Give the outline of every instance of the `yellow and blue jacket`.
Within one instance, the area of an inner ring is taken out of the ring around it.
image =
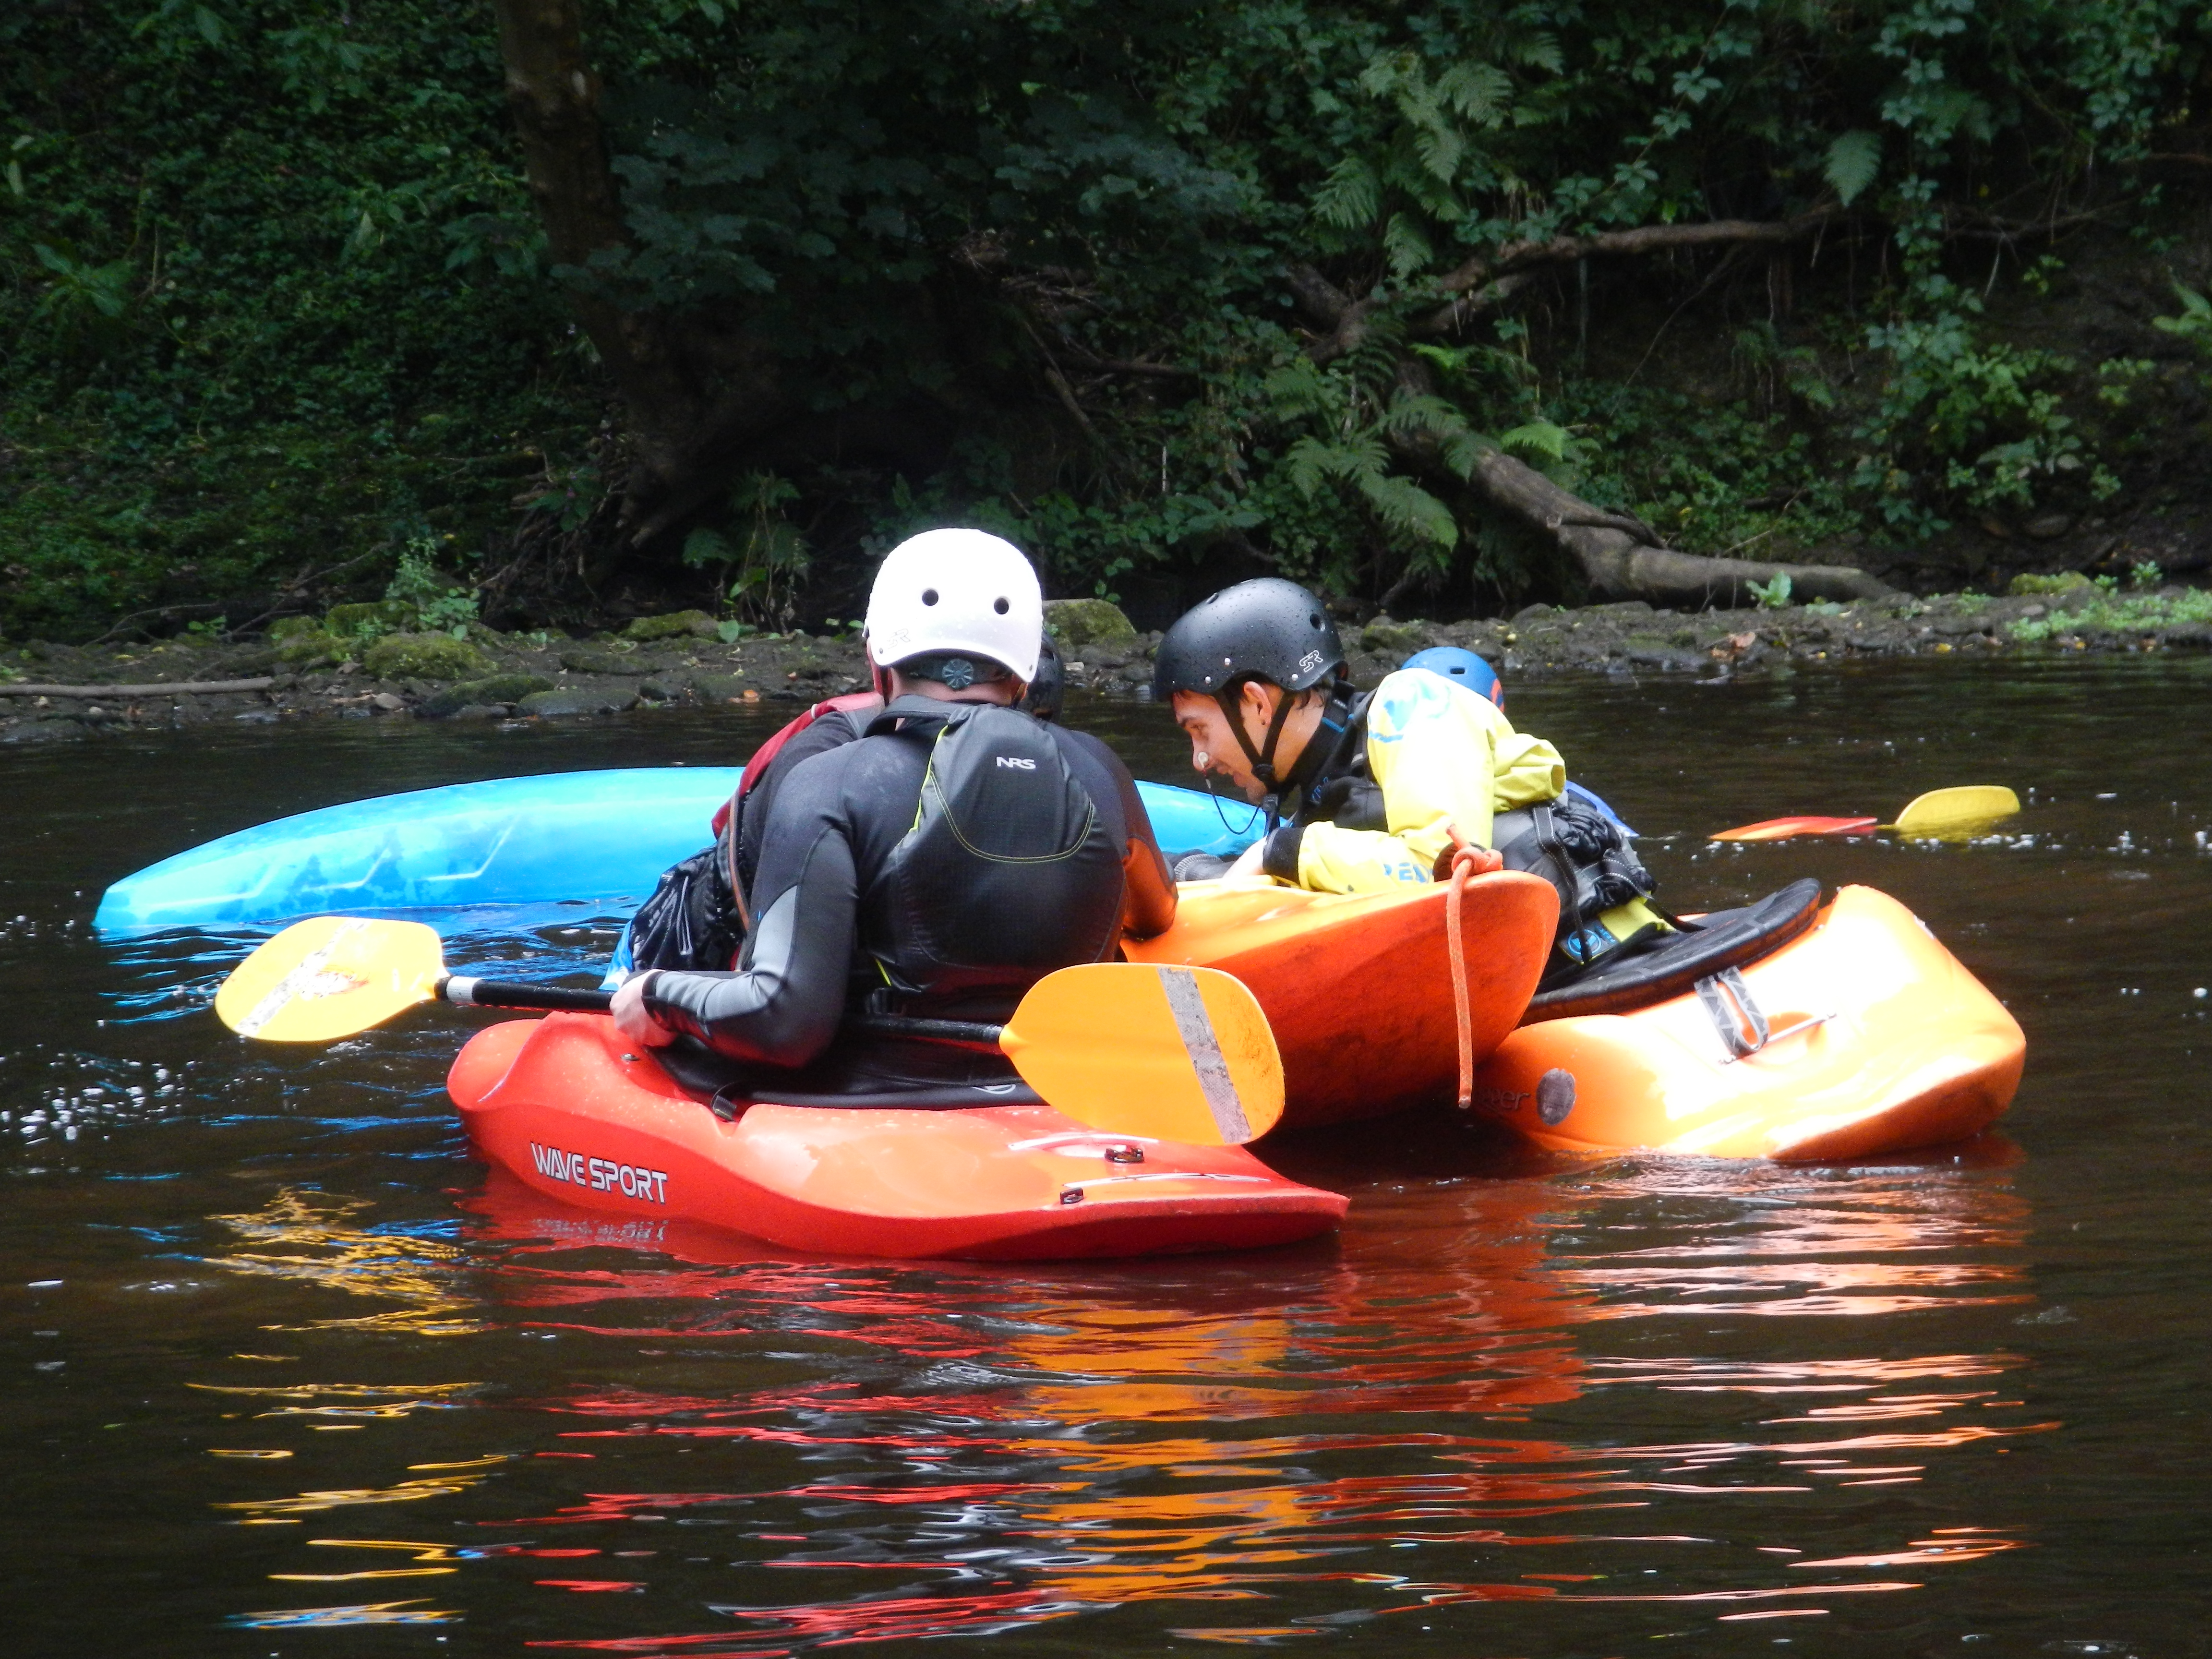
[[[1266,842],[1261,869],[1273,877],[1311,890],[1359,894],[1431,881],[1440,854],[1455,844],[1454,830],[1470,844],[1489,847],[1494,814],[1555,800],[1565,789],[1565,766],[1557,749],[1542,738],[1518,732],[1497,706],[1443,676],[1414,668],[1395,672],[1366,696],[1333,701],[1293,776],[1297,809]]]

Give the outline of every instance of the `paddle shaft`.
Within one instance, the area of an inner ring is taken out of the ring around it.
[[[543,1012],[607,1012],[612,1000],[612,993],[448,975],[438,982],[438,998],[451,1004]],[[993,1053],[1000,1052],[1000,1026],[974,1023],[867,1015],[846,1022],[851,1027],[873,1034],[898,1036]]]

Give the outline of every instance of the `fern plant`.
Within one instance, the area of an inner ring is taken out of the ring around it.
[[[1309,500],[1330,491],[1360,512],[1390,557],[1376,574],[1382,586],[1432,586],[1449,572],[1463,532],[1451,506],[1408,471],[1416,463],[1431,477],[1468,477],[1487,453],[1516,451],[1541,465],[1565,463],[1574,441],[1565,428],[1534,417],[1494,436],[1475,428],[1462,407],[1449,398],[1407,388],[1397,374],[1398,342],[1386,319],[1358,349],[1325,367],[1299,357],[1267,377],[1264,387],[1277,422],[1298,434],[1283,452],[1281,466],[1292,485]],[[1490,348],[1414,348],[1449,372],[1465,373],[1486,353],[1518,372],[1519,360]],[[1476,576],[1489,575],[1490,553],[1478,544]]]

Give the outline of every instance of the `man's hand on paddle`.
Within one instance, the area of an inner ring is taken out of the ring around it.
[[[674,1041],[678,1033],[659,1022],[645,1007],[644,994],[647,975],[637,975],[627,981],[614,994],[610,1011],[618,1030],[627,1038],[648,1047],[665,1046]]]

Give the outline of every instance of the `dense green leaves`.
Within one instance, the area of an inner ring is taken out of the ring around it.
[[[1653,8],[1621,0],[1438,0],[1420,8],[1304,0],[886,0],[881,6],[629,0],[586,15],[632,241],[580,270],[550,271],[507,128],[489,11],[398,0],[357,11],[325,0],[149,0],[116,9],[73,1],[0,12],[0,323],[7,387],[0,409],[0,627],[88,629],[121,611],[169,606],[168,622],[283,603],[295,580],[335,569],[376,591],[411,538],[459,568],[523,528],[607,549],[622,438],[562,286],[701,319],[716,351],[766,356],[805,418],[879,415],[887,436],[812,440],[797,418],[730,468],[653,557],[757,622],[797,614],[801,584],[933,518],[974,517],[1025,538],[1064,592],[1104,587],[1230,546],[1290,572],[1377,596],[1415,577],[1484,601],[1559,581],[1485,523],[1458,482],[1492,442],[1698,549],[1771,553],[1842,532],[1917,538],[1960,514],[2090,501],[2111,483],[2076,394],[2080,366],[1990,336],[1980,298],[2011,266],[1954,266],[1961,230],[2002,240],[2070,203],[2142,213],[2133,167],[2164,143],[2205,65],[2194,14],[2174,0],[1875,0],[1851,9],[1766,0]],[[1728,306],[1745,263],[1722,250],[1647,265],[1543,266],[1513,295],[1483,288],[1502,259],[1557,235],[1828,209],[1865,273],[1823,318]],[[1642,372],[1651,331],[1692,304],[1708,307],[1715,383],[1693,398]],[[1287,270],[1307,264],[1363,309],[1365,344],[1321,367],[1302,353],[1330,324],[1291,305]],[[1590,340],[1643,330],[1621,365],[1594,370]]]

